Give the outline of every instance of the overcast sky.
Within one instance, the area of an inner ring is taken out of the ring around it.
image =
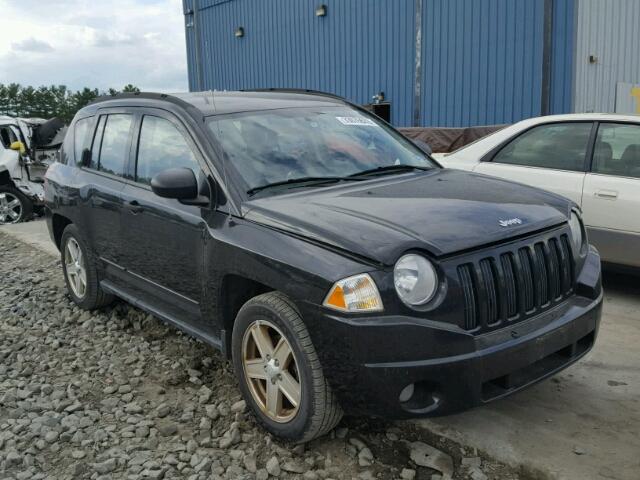
[[[129,82],[147,91],[175,92],[187,90],[187,79],[184,24],[181,0],[0,0],[0,83],[16,83],[35,86],[55,84],[62,84],[74,90],[86,86],[105,90],[110,87],[120,89]]]

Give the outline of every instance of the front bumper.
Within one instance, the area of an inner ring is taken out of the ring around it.
[[[483,404],[513,393],[554,374],[575,362],[590,350],[597,336],[603,299],[600,275],[600,260],[596,251],[591,248],[576,285],[576,294],[563,303],[537,316],[484,335],[474,335],[454,325],[406,316],[356,317],[339,316],[304,301],[300,306],[322,363],[325,375],[341,402],[343,409],[349,413],[396,418],[445,415]],[[399,398],[404,389],[403,402]]]

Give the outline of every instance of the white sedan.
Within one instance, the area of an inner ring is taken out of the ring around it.
[[[604,262],[640,268],[640,116],[607,114],[569,114],[534,118],[522,121],[483,138],[451,153],[433,155],[444,167],[468,170],[504,178],[552,191],[569,198],[581,206],[590,241],[598,248]]]

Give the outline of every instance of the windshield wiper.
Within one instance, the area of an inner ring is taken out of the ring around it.
[[[330,183],[336,183],[340,181],[357,181],[362,179],[336,176],[335,176],[327,176],[323,177],[303,177],[290,179],[283,181],[275,182],[251,188],[246,192],[250,197],[260,191],[274,187],[282,186],[297,185],[304,186],[307,184],[317,186]]]
[[[282,186],[318,186],[326,184],[336,183],[342,181],[359,181],[364,180],[369,176],[384,174],[388,172],[397,172],[417,170],[423,171],[432,169],[432,167],[427,167],[407,165],[386,165],[348,175],[343,177],[339,176],[311,177],[303,177],[290,179],[271,183],[251,188],[246,192],[250,197],[259,192],[270,188]]]
[[[382,166],[366,170],[352,174],[347,177],[352,178],[357,178],[365,176],[370,176],[374,175],[390,173],[403,172],[415,170],[419,170],[424,171],[433,169],[432,167],[408,165],[399,164],[401,165],[392,165]]]

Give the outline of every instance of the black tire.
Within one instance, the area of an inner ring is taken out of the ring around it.
[[[272,434],[280,438],[298,443],[304,443],[330,432],[341,420],[343,412],[324,375],[316,352],[307,329],[296,307],[288,297],[279,292],[270,292],[253,298],[242,307],[235,320],[232,338],[232,354],[234,367],[241,391],[245,400],[253,412],[259,424]],[[286,423],[279,423],[268,417],[261,409],[253,397],[244,371],[242,346],[245,332],[257,320],[266,320],[277,327],[289,343],[296,359],[298,376],[300,380],[301,398],[298,410],[294,417]]]
[[[66,285],[69,294],[75,303],[81,308],[87,310],[93,310],[107,305],[113,301],[114,297],[101,289],[99,285],[99,279],[96,258],[92,251],[89,249],[87,243],[77,227],[73,224],[69,224],[64,230],[61,238],[60,247],[62,267]],[[80,297],[74,293],[74,289],[71,287],[66,262],[67,249],[66,247],[70,239],[74,239],[80,247],[83,256],[86,273],[86,287],[84,295]]]
[[[34,206],[32,201],[18,189],[10,185],[0,185],[0,194],[9,194],[16,198],[20,203],[20,213],[18,218],[11,221],[5,221],[5,216],[0,216],[0,224],[5,224],[18,223],[30,220],[33,216],[33,210]]]

